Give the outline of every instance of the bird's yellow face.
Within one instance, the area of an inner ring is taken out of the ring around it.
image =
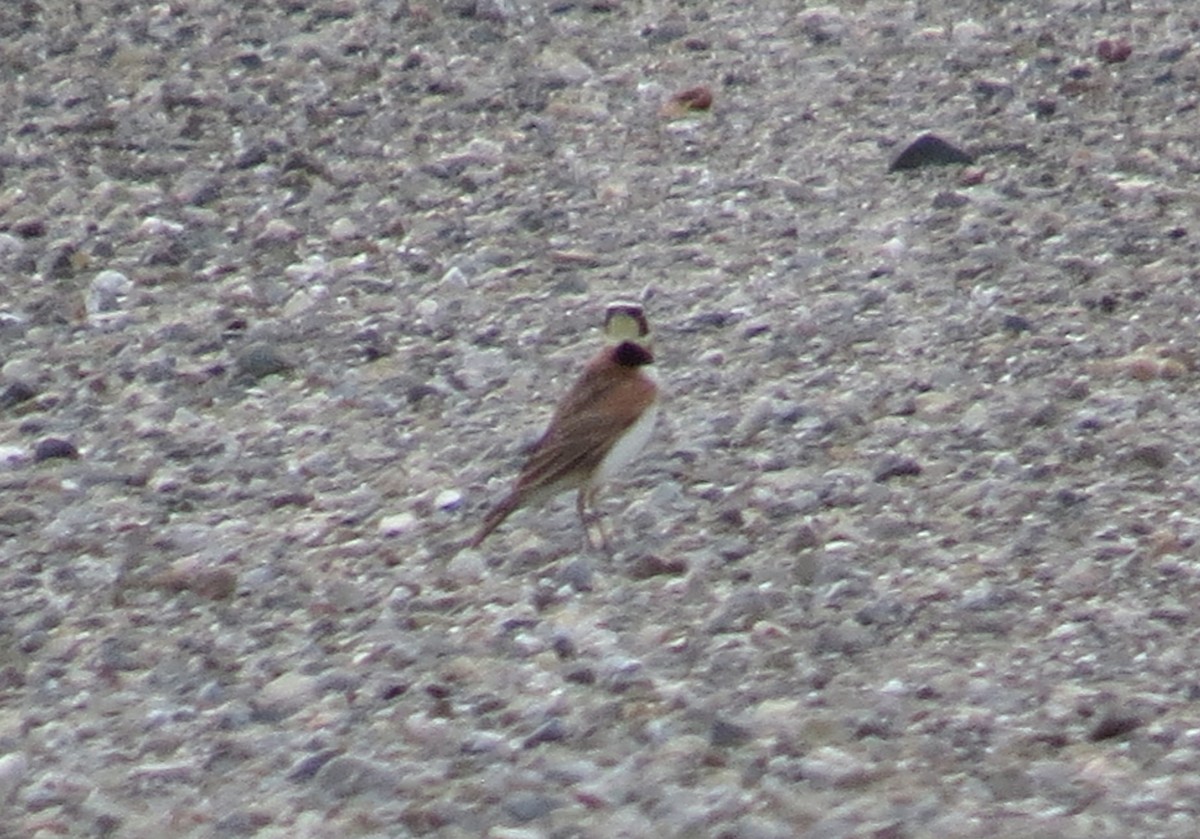
[[[626,341],[632,341],[642,344],[648,344],[649,325],[641,305],[633,302],[617,301],[607,306],[604,324],[604,329],[607,340],[614,344]]]

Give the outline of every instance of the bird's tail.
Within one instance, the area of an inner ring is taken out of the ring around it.
[[[477,548],[490,533],[494,530],[513,512],[519,507],[523,499],[520,493],[513,491],[487,513],[479,529],[466,545],[471,548]]]

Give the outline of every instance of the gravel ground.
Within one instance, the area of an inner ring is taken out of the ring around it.
[[[283,0],[262,4],[201,0],[12,0],[0,18],[0,365],[0,837],[812,837],[1195,837],[1200,821],[1200,568],[1197,564],[1197,248],[1200,211],[1200,15],[1176,0],[1118,0],[757,2],[657,0]],[[654,440],[629,479],[603,495],[616,555],[587,552],[569,499],[513,516],[478,552],[457,549],[508,484],[558,396],[596,346],[603,305],[619,296],[642,299],[652,320],[665,408]],[[888,173],[889,161],[925,130],[974,153],[976,162]],[[707,85],[711,110],[670,106],[676,92]]]

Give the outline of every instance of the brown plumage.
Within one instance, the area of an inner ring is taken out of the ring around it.
[[[657,384],[639,368],[654,362],[650,351],[637,343],[626,341],[606,348],[589,362],[583,373],[559,403],[547,429],[534,448],[509,494],[487,513],[481,526],[467,545],[476,547],[517,508],[539,502],[562,491],[578,488],[577,509],[586,531],[588,524],[587,508],[593,500],[597,487],[636,455],[649,435],[657,410]]]

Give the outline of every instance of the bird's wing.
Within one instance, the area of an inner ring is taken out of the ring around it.
[[[560,423],[553,424],[538,444],[521,471],[518,484],[523,491],[532,492],[561,481],[566,481],[562,489],[569,489],[582,483],[590,472],[598,467],[621,433],[629,427],[634,418],[615,424],[612,417],[591,415],[574,417]]]

